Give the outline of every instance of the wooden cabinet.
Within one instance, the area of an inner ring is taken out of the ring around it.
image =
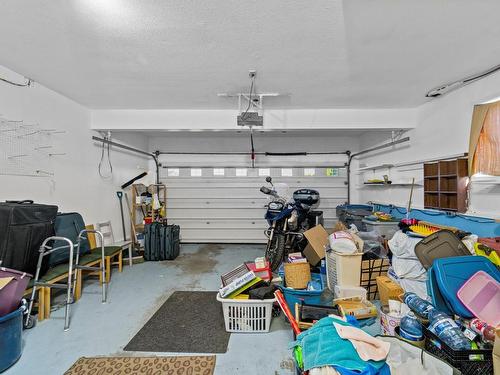
[[[424,207],[431,209],[439,209],[458,212],[465,212],[467,208],[467,193],[468,171],[467,159],[461,158],[460,159],[444,160],[424,164]]]

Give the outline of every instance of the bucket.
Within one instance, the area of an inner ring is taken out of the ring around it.
[[[410,344],[419,348],[424,349],[425,345],[425,339],[423,338],[422,340],[418,341],[414,341],[406,339],[400,336],[399,331],[399,327],[398,325],[395,329],[395,335],[397,338],[402,340]]]
[[[395,316],[390,314],[388,306],[383,306],[380,310],[380,322],[383,335],[394,336],[396,335],[395,330],[400,324],[401,318],[400,316]]]
[[[0,289],[0,317],[10,313],[19,307],[21,300],[29,282],[33,275],[7,268],[0,267],[0,278],[14,278],[6,285]]]
[[[23,317],[23,313],[25,310],[25,306],[23,305],[16,310],[0,318],[0,372],[2,372],[13,365],[20,357],[22,352],[22,339]]]

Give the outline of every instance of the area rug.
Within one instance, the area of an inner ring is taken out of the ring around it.
[[[106,375],[110,374],[114,375],[135,374],[161,375],[165,374],[176,375],[212,375],[214,372],[216,356],[180,356],[176,357],[82,357],[68,370],[63,375]]]
[[[225,331],[225,327],[221,304],[216,299],[217,292],[191,291],[177,291],[172,294],[124,348],[125,351],[192,353],[226,353],[230,334]]]

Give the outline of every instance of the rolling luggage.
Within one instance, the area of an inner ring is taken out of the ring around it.
[[[0,256],[1,266],[32,274],[36,272],[39,251],[39,247],[46,238],[54,235],[54,224],[57,213],[58,207],[53,205],[34,204],[30,199],[23,201],[13,201],[0,203]],[[48,262],[42,263],[42,271],[45,272],[48,267]]]
[[[86,229],[83,218],[79,213],[72,212],[70,213],[59,213],[55,219],[54,230],[56,236],[67,238],[72,241],[75,246],[78,242],[78,237],[81,231]],[[49,267],[53,267],[59,264],[64,264],[68,262],[69,258],[69,249],[65,246],[64,248],[57,250],[50,254],[49,259]],[[81,241],[80,248],[73,251],[79,251],[80,257],[90,252],[90,246],[88,241],[86,238]],[[56,241],[53,245],[54,248],[66,245],[66,243],[62,241]]]
[[[161,223],[155,222],[145,226],[145,246],[144,259],[150,261],[173,260],[179,255],[180,241],[180,227],[176,225],[165,225]]]

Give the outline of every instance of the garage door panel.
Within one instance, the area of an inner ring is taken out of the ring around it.
[[[264,219],[265,211],[265,205],[270,201],[259,190],[261,186],[266,185],[265,176],[256,177],[257,171],[248,169],[248,174],[253,176],[241,177],[235,177],[235,171],[225,168],[225,176],[212,176],[213,169],[202,169],[202,177],[190,177],[190,169],[179,169],[179,176],[173,176],[167,177],[165,168],[162,174],[162,180],[167,186],[167,214],[170,221],[181,226],[182,238],[183,242],[265,243],[267,239],[264,235],[264,231],[267,227],[267,223]],[[345,171],[341,170],[340,177],[327,177],[324,171],[316,170],[317,176],[303,176],[304,168],[293,168],[293,177],[278,177],[281,169],[271,168],[271,174],[274,183],[288,183],[290,195],[299,188],[309,188],[319,190],[321,198],[320,206],[316,209],[324,211],[325,227],[331,228],[336,220],[336,206],[345,202],[347,198]]]
[[[237,198],[228,197],[224,198],[190,198],[189,200],[182,198],[168,198],[169,209],[194,208],[204,209],[213,208],[223,209],[226,208],[255,208],[265,210],[264,206],[268,203],[268,200],[264,198],[259,199],[251,198]],[[324,210],[329,208],[334,209],[339,205],[345,202],[346,198],[342,197],[338,198],[326,198],[322,196],[319,209]]]
[[[168,209],[168,217],[172,219],[194,219],[198,220],[209,219],[243,219],[260,220],[264,218],[265,213],[265,209],[260,207],[255,208],[248,207],[243,210],[240,208],[206,208],[202,209],[196,208]],[[323,216],[330,218],[335,217],[335,209],[323,208]]]

